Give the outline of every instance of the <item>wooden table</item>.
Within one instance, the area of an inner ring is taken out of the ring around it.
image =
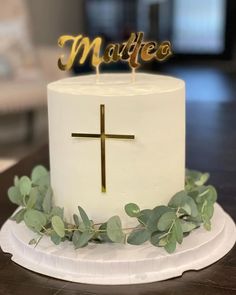
[[[16,295],[20,294],[47,295],[79,294],[83,295],[102,294],[112,295],[121,294],[125,294],[130,295],[135,294],[150,295],[165,294],[172,295],[199,294],[203,295],[212,294],[216,295],[221,294],[236,294],[236,246],[223,259],[211,266],[201,271],[190,271],[185,273],[182,277],[166,281],[148,284],[125,286],[101,286],[72,283],[58,280],[34,273],[19,266],[12,262],[9,255],[0,252],[0,295],[6,295],[11,294]],[[187,107],[187,167],[210,172],[212,176],[211,181],[217,188],[219,192],[219,202],[232,217],[236,220],[236,131],[236,106],[235,102],[214,104],[210,102],[202,104],[191,102]],[[12,183],[14,174],[20,175],[29,174],[33,166],[40,163],[48,166],[48,147],[47,144],[0,176],[0,225],[8,218],[15,208],[8,200],[6,194],[7,189]]]

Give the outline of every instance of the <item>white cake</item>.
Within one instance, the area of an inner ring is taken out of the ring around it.
[[[64,207],[66,220],[70,221],[73,213],[77,212],[77,205],[82,206],[89,215],[96,223],[105,221],[113,215],[119,215],[124,225],[129,225],[131,220],[124,212],[124,205],[131,202],[137,203],[142,209],[149,208],[162,204],[166,204],[173,195],[184,188],[185,162],[185,86],[182,80],[166,76],[137,73],[134,82],[131,74],[101,74],[98,81],[96,75],[88,75],[60,80],[48,85],[48,104],[51,182],[54,193],[55,204]],[[133,135],[135,139],[105,138],[105,156],[106,192],[102,192],[102,181],[100,113],[101,107],[105,113],[105,134],[126,135]],[[72,133],[78,133],[97,134],[97,137],[72,137]]]

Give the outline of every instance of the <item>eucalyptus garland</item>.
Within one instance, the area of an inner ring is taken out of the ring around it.
[[[35,167],[32,172],[30,178],[26,176],[19,177],[15,175],[14,182],[14,186],[10,187],[8,191],[8,195],[11,202],[20,206],[19,210],[10,218],[18,223],[23,221],[29,229],[36,233],[36,237],[28,243],[36,246],[44,235],[49,236],[53,243],[57,245],[66,240],[71,241],[76,249],[84,247],[90,242],[97,243],[126,243],[134,245],[140,245],[148,241],[153,245],[157,247],[163,247],[169,253],[175,252],[177,243],[181,244],[184,237],[188,236],[190,232],[202,225],[207,230],[211,230],[211,220],[214,210],[214,204],[217,199],[217,193],[214,187],[206,184],[210,174],[191,170],[186,170],[185,190],[178,192],[172,197],[167,206],[158,206],[152,209],[140,209],[138,205],[131,203],[125,205],[124,210],[128,216],[137,220],[137,226],[130,228],[122,228],[122,224],[119,216],[113,216],[103,223],[94,223],[88,216],[83,208],[78,205],[78,214],[73,215],[74,224],[67,223],[64,218],[64,209],[57,206],[53,206],[53,193],[50,183],[50,175],[48,170],[44,167],[40,165]]]

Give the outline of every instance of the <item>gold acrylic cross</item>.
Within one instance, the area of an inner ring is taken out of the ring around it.
[[[100,105],[100,134],[80,133],[72,133],[71,136],[74,137],[85,137],[96,138],[100,138],[101,144],[101,190],[102,192],[106,192],[106,169],[105,150],[105,139],[109,138],[118,139],[133,139],[136,137],[133,135],[124,135],[110,134],[106,134],[105,131],[105,105],[101,104],[103,105]]]

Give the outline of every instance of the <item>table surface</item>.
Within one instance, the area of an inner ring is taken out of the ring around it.
[[[0,249],[0,295],[6,295],[11,294],[15,295],[40,294],[48,295],[79,294],[87,295],[98,294],[107,294],[111,295],[120,294],[140,294],[144,295],[159,294],[177,295],[192,294],[236,294],[236,246],[225,257],[213,265],[206,268],[200,271],[191,271],[184,273],[182,277],[160,282],[147,284],[126,286],[103,286],[79,284],[62,281],[34,273],[19,266],[10,260],[10,255],[3,253]],[[218,201],[231,216],[236,220],[236,158],[235,154],[236,150],[236,103],[232,101],[216,103],[208,102],[201,103],[193,101],[187,104],[187,167],[211,172],[211,182],[218,189],[219,195]],[[0,175],[0,226],[9,217],[15,208],[8,200],[6,191],[12,183],[14,175],[29,175],[32,168],[37,164],[42,164],[48,167],[49,160],[48,147],[46,144],[11,168]]]

